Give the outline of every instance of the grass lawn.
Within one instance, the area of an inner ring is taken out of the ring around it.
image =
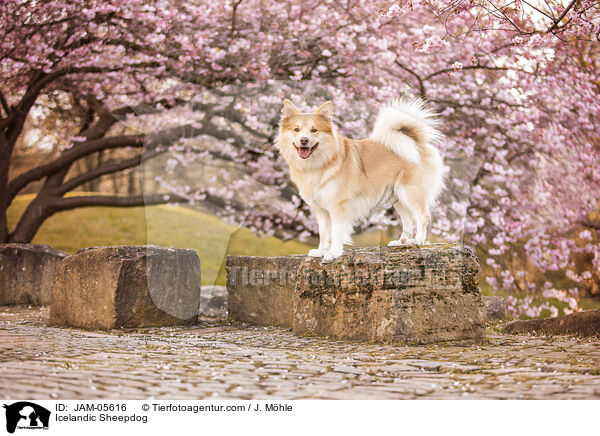
[[[182,207],[172,206],[152,206],[147,208],[141,207],[127,208],[105,207],[91,207],[57,213],[45,222],[32,242],[39,244],[46,244],[69,253],[74,253],[80,248],[93,246],[153,244],[193,249],[197,251],[202,263],[202,282],[206,285],[216,284],[225,285],[224,257],[228,254],[270,256],[306,253],[311,247],[297,241],[283,241],[274,237],[259,238],[246,229],[239,229],[233,225],[228,225],[215,216]],[[9,225],[14,226],[17,220],[33,197],[31,194],[18,197],[10,207],[8,213]]]

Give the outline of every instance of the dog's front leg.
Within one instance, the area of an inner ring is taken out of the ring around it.
[[[328,211],[321,208],[315,205],[310,205],[317,220],[319,231],[319,245],[317,249],[311,249],[308,254],[309,257],[323,257],[324,255],[329,249],[331,245],[331,219]]]
[[[323,258],[326,261],[331,261],[342,255],[344,243],[349,241],[352,229],[352,224],[351,217],[344,208],[338,207],[330,211],[331,221],[331,246],[325,254]]]

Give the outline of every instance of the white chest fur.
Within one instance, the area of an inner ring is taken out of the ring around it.
[[[323,172],[321,171],[300,172],[292,176],[297,186],[303,199],[310,205],[315,205],[327,210],[329,206],[339,198],[339,191],[340,187],[338,178],[333,177],[337,171],[337,168],[331,168]]]

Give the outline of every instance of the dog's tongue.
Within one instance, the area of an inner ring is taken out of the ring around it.
[[[300,157],[304,159],[308,158],[311,154],[312,149],[311,148],[301,147],[303,148],[298,148],[298,152]]]

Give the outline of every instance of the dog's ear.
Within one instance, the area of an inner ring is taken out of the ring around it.
[[[331,119],[333,114],[332,102],[331,101],[327,101],[327,102],[323,104],[316,110],[316,114],[320,115],[328,119]]]
[[[292,116],[300,112],[300,109],[299,109],[290,101],[286,99],[283,104],[282,112],[282,116],[283,118],[287,118]]]

